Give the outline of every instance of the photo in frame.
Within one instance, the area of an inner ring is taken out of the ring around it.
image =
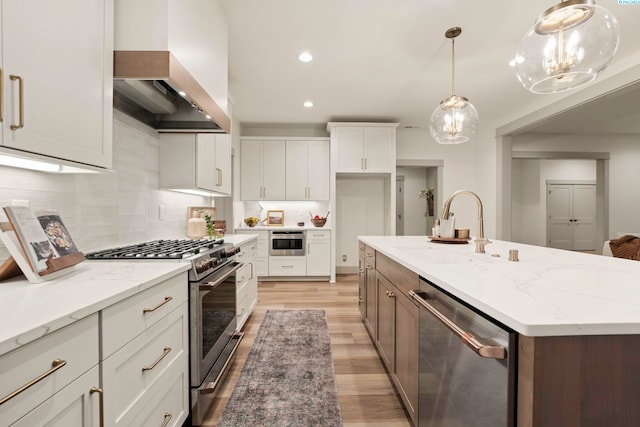
[[[283,226],[284,224],[284,210],[268,210],[267,215],[267,225],[270,226]]]

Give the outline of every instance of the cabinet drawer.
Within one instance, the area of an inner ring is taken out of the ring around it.
[[[269,276],[302,276],[306,275],[306,256],[288,257],[276,257],[269,257]]]
[[[187,372],[186,359],[188,340],[188,312],[186,303],[155,324],[115,353],[102,362],[105,413],[109,416],[108,420],[117,421],[125,417],[148,391],[165,373],[171,365],[178,364]]]
[[[41,404],[11,426],[14,427],[65,427],[98,426],[100,414],[99,405],[100,394],[90,392],[93,388],[99,386],[99,367],[96,365],[89,371]]]
[[[409,290],[414,290],[419,288],[419,278],[417,274],[402,266],[384,255],[378,253],[376,256],[376,270],[383,275],[392,283],[407,295],[408,295]]]
[[[236,271],[235,276],[236,287],[242,286],[242,284],[243,284],[248,280],[250,272],[250,268],[246,261],[242,261],[238,258],[239,263],[240,262],[246,262]]]
[[[98,315],[94,314],[6,354],[0,357],[0,399],[4,399],[43,374],[51,371],[51,373],[38,382],[0,405],[0,420],[9,424],[21,417],[59,391],[98,363]],[[53,362],[57,359],[66,362],[57,369],[53,371]]]
[[[142,292],[106,308],[102,312],[102,359],[106,358],[146,329],[157,322],[188,299],[188,282],[186,273],[182,273]]]
[[[306,239],[309,240],[325,240],[330,239],[330,231],[307,231],[306,234]]]

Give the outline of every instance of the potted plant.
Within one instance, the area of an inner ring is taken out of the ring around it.
[[[433,216],[434,214],[434,192],[432,188],[425,188],[421,190],[420,189],[419,196],[421,198],[426,198],[427,200],[427,215],[429,216]]]

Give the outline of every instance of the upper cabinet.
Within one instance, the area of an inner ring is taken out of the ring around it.
[[[336,162],[336,173],[346,172],[353,173],[388,173],[395,169],[395,163],[396,131],[397,123],[340,123],[334,122],[328,124],[336,154],[334,158]]]
[[[3,87],[0,114],[2,125],[1,145],[6,148],[43,155],[109,169],[112,164],[112,94],[113,62],[113,0],[67,0],[63,2],[39,0],[1,0],[1,44],[2,62],[0,66]]]
[[[226,134],[215,134],[207,133],[201,134],[185,133],[177,134],[160,134],[160,188],[188,192],[196,191],[226,196],[231,194],[231,157],[230,136]]]
[[[286,140],[286,200],[329,200],[330,170],[330,148],[328,140],[312,140],[306,141]]]
[[[285,200],[285,140],[261,140],[241,139],[240,168],[240,182],[241,200]]]
[[[182,0],[115,0],[115,51],[169,51],[213,99],[218,106],[228,115],[228,29],[225,15],[218,0],[190,0],[186,2]]]

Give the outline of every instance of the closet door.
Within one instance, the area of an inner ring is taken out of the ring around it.
[[[596,202],[596,186],[592,184],[549,184],[547,194],[547,219],[548,247],[570,250],[595,250],[595,224]]]

